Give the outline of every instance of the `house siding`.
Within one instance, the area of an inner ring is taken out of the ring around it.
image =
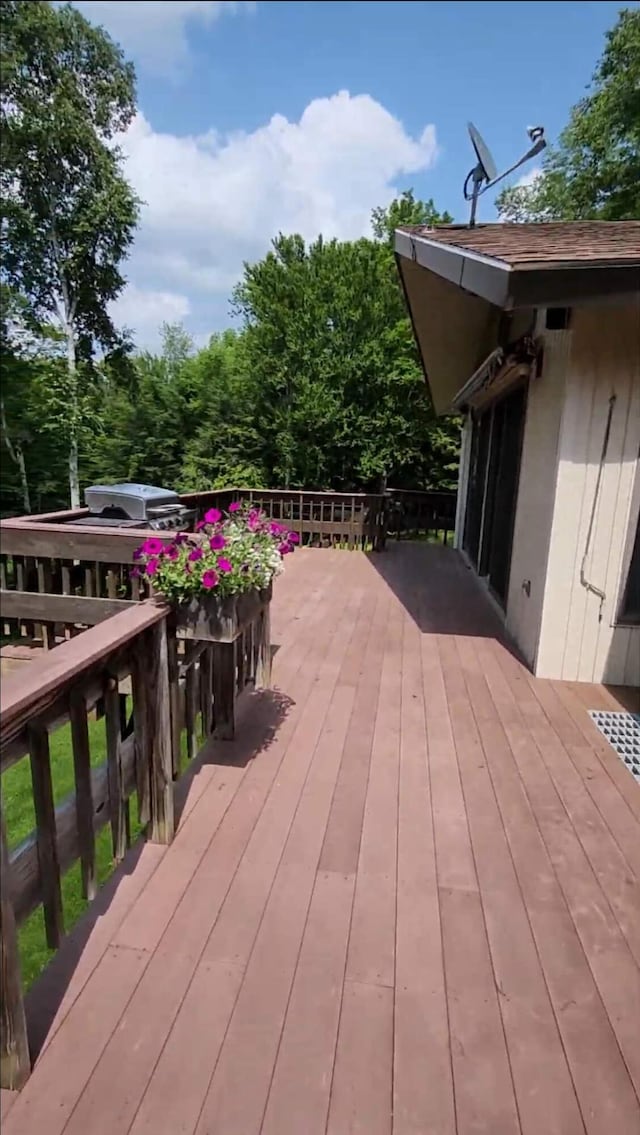
[[[535,672],[538,676],[626,685],[640,685],[640,627],[620,627],[616,623],[637,517],[640,493],[639,475],[640,427],[640,300],[624,306],[574,309],[559,438],[555,494],[551,491],[552,520]],[[606,457],[598,480],[611,397],[615,394]],[[604,593],[604,600],[580,580],[584,562],[584,579]],[[520,641],[515,625],[514,636]]]
[[[529,385],[506,611],[506,627],[531,667],[535,669],[545,593],[547,567],[557,474],[559,437],[571,339],[571,331],[540,332],[544,347],[542,375],[531,380]],[[531,587],[528,595],[525,589],[526,580]]]

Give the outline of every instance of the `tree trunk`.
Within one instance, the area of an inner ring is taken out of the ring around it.
[[[67,342],[67,360],[69,380],[70,410],[70,433],[68,463],[70,498],[71,509],[76,509],[80,507],[79,471],[78,466],[78,439],[77,435],[78,417],[78,386],[75,331],[72,322],[67,322],[66,330]]]
[[[31,509],[29,488],[26,468],[26,464],[22,447],[19,443],[13,444],[9,436],[4,401],[0,399],[0,417],[5,443],[11,459],[18,466],[24,513],[30,513]]]
[[[15,449],[16,455],[16,462],[18,466],[24,511],[26,515],[31,512],[30,495],[24,455],[22,446],[18,445]]]

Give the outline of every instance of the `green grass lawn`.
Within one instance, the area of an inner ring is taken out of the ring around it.
[[[24,757],[2,775],[2,796],[9,846],[12,850],[32,832],[35,826],[30,764],[29,757]],[[46,945],[43,911],[40,906],[22,925],[18,933],[23,983],[26,990],[43,970],[53,953]],[[50,751],[55,803],[59,805],[74,789],[74,776],[70,726],[66,724],[50,735]],[[68,933],[89,905],[82,895],[80,865],[76,862],[62,878],[62,892],[65,929]],[[107,824],[96,836],[96,867],[99,884],[104,883],[114,869],[110,825]],[[96,766],[106,762],[106,728],[104,719],[97,720],[93,713],[89,719],[89,735],[92,765]],[[137,800],[135,794],[130,798],[132,842],[143,832],[138,817]],[[181,737],[182,762],[184,767],[186,756],[186,732]],[[198,722],[198,748],[203,742],[200,722]]]

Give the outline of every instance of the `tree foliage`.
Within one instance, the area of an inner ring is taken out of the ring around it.
[[[261,487],[289,486],[322,489],[376,489],[388,481],[402,487],[454,487],[457,472],[458,426],[434,418],[397,275],[389,234],[399,217],[437,219],[431,203],[418,202],[408,195],[373,217],[377,238],[346,242],[318,240],[307,246],[300,236],[279,236],[264,259],[246,267],[234,299],[243,326],[215,336],[198,351],[180,325],[165,325],[160,352],[107,357],[95,367],[94,381],[85,390],[78,447],[83,484],[118,479],[164,484],[186,490],[234,484]],[[56,421],[55,401],[64,390],[65,365],[55,341],[23,358],[4,356],[12,398],[7,424],[22,441],[31,498],[42,508],[64,506],[64,432],[52,429],[46,434],[47,462],[54,476],[44,473],[41,446],[46,433],[36,427],[43,410]],[[2,487],[3,512],[21,511],[19,479],[14,470]]]
[[[531,185],[506,189],[498,198],[498,208],[504,219],[510,221],[592,219],[615,220],[640,218],[640,8],[622,10],[614,27],[607,33],[604,51],[595,71],[589,93],[572,109],[568,125],[561,133],[557,147],[547,151],[541,174]]]
[[[137,218],[137,201],[121,171],[121,155],[113,140],[116,133],[126,127],[135,112],[134,70],[105,32],[93,26],[70,4],[59,8],[40,0],[11,0],[3,5],[3,28],[0,64],[0,126],[2,137],[2,166],[0,188],[2,193],[3,277],[26,302],[31,320],[40,324],[54,321],[62,331],[66,347],[67,377],[62,419],[69,438],[69,472],[72,501],[76,502],[78,491],[77,452],[83,401],[94,345],[112,349],[119,341],[108,308],[125,284],[119,267],[132,242]]]
[[[234,293],[235,304],[244,321],[244,345],[249,368],[261,377],[255,396],[265,461],[273,481],[284,486],[350,488],[380,484],[388,480],[450,483],[456,458],[457,427],[435,423],[387,236],[400,213],[436,217],[432,203],[423,204],[406,195],[387,210],[377,210],[372,220],[378,241],[328,242],[320,238],[307,247],[300,236],[278,236],[266,257],[257,264],[245,266],[244,278]]]

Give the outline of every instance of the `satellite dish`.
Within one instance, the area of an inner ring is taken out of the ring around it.
[[[474,227],[478,197],[521,165],[542,151],[546,147],[543,126],[528,127],[527,132],[532,143],[528,151],[514,164],[502,173],[498,174],[497,168],[490,151],[483,138],[473,123],[468,122],[468,131],[477,159],[477,164],[468,174],[464,184],[463,193],[466,200],[471,201],[471,212],[469,227]]]
[[[479,164],[482,168],[486,181],[490,182],[497,177],[497,168],[487,145],[479,132],[472,122],[468,122],[468,132],[478,160]]]

